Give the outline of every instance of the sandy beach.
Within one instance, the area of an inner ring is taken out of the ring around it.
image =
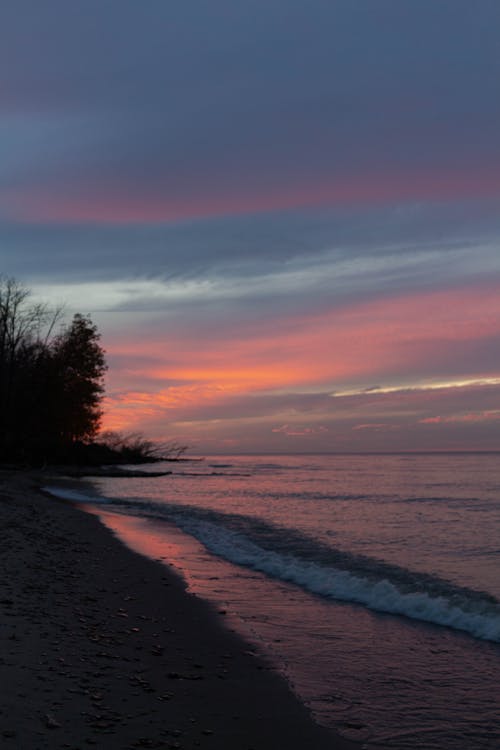
[[[164,565],[143,558],[126,548],[94,517],[77,508],[45,497],[38,489],[43,477],[0,471],[0,523],[2,527],[0,601],[0,746],[33,750],[64,748],[78,750],[91,746],[113,750],[133,748],[204,748],[240,750],[347,750],[356,746],[317,726],[283,680],[237,636],[224,627],[223,616],[212,611],[206,603],[187,593],[181,580]]]

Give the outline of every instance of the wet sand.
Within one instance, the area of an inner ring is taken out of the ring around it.
[[[45,496],[37,490],[44,477],[0,471],[0,567],[0,747],[28,750],[56,749],[81,750],[92,746],[113,750],[140,748],[177,748],[187,750],[349,750],[358,747],[317,726],[283,680],[237,636],[224,627],[223,617],[186,591],[180,578],[164,565],[143,558],[122,545],[93,515]]]

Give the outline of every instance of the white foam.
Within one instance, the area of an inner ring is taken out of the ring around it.
[[[262,572],[273,577],[294,583],[314,593],[334,599],[362,604],[374,610],[403,616],[464,631],[480,639],[500,642],[500,608],[487,600],[464,600],[457,603],[443,596],[432,596],[424,591],[404,592],[387,579],[374,580],[356,575],[346,570],[324,566],[309,561],[263,549],[242,535],[210,522],[175,514],[173,519],[183,529],[197,538],[212,552],[230,561]]]

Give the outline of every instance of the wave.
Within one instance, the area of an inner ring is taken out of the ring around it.
[[[196,538],[211,552],[233,563],[254,569],[271,577],[293,583],[310,592],[335,600],[358,603],[376,611],[403,616],[464,631],[477,638],[500,643],[500,602],[490,594],[454,584],[437,576],[415,571],[370,557],[352,553],[329,546],[297,531],[268,523],[259,519],[237,514],[231,514],[197,507],[131,500],[125,503],[124,511],[156,518],[168,519]]]
[[[500,602],[492,595],[457,585],[433,575],[415,571],[367,556],[355,554],[329,546],[297,531],[268,523],[255,518],[192,506],[135,499],[123,499],[92,496],[66,488],[46,487],[45,490],[56,496],[73,501],[111,505],[115,512],[173,522],[187,533],[198,539],[210,552],[235,564],[254,569],[270,577],[292,583],[312,593],[334,600],[357,603],[375,611],[398,615],[466,632],[479,639],[500,642]]]
[[[358,603],[380,612],[395,614],[464,631],[480,639],[500,642],[500,605],[487,595],[481,595],[476,592],[470,598],[463,595],[462,590],[447,583],[448,595],[434,595],[424,590],[404,591],[394,582],[386,578],[363,577],[344,569],[326,566],[288,554],[268,550],[241,534],[210,522],[175,514],[171,517],[180,527],[198,539],[212,552],[234,563],[257,570],[274,578],[293,583],[311,592],[331,599]]]

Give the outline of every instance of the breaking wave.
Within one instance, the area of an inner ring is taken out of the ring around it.
[[[381,578],[371,575],[363,576],[345,569],[322,565],[296,556],[266,549],[239,533],[210,522],[182,516],[173,518],[180,527],[197,538],[212,552],[234,563],[254,569],[274,578],[293,583],[311,592],[331,599],[361,604],[375,611],[399,615],[464,631],[480,639],[500,642],[500,604],[487,595],[473,592],[468,596],[461,588],[455,588],[446,582],[442,582],[442,588],[447,589],[447,593],[437,594],[415,588],[415,574],[409,574],[413,585],[407,584],[406,589],[386,577]],[[373,560],[373,572],[381,565]],[[438,578],[433,581],[437,589]]]
[[[331,547],[301,533],[247,516],[176,504],[132,499],[107,498],[58,487],[44,487],[45,491],[57,497],[79,502],[105,504],[118,513],[172,522],[197,539],[212,553],[235,564],[251,568],[273,578],[292,583],[312,593],[334,600],[357,603],[375,611],[402,616],[463,631],[479,639],[500,642],[500,601],[487,593],[459,586],[433,575],[411,570],[370,557],[355,554]]]

